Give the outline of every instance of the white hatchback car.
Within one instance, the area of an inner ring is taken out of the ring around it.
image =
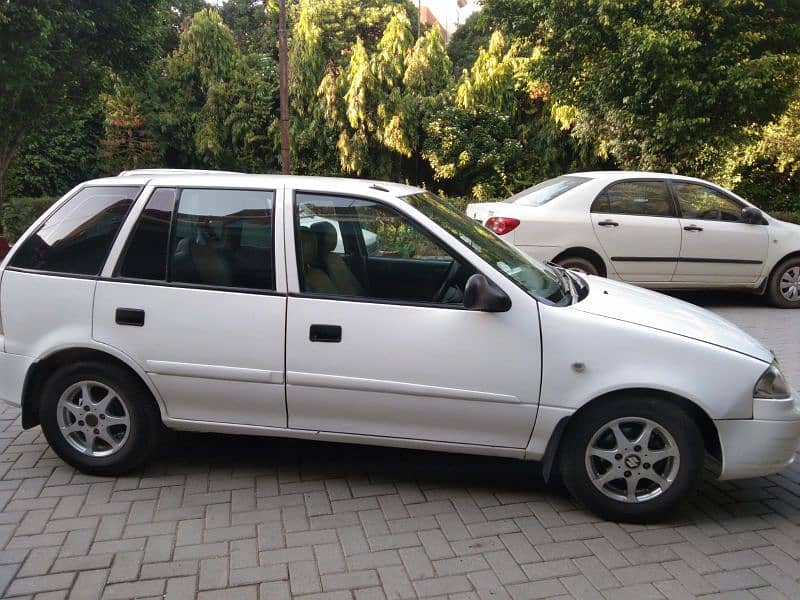
[[[635,287],[540,264],[429,193],[413,187],[357,180],[249,175],[136,172],[84,183],[70,192],[33,225],[0,266],[0,399],[21,407],[23,427],[41,426],[52,448],[68,463],[89,474],[116,475],[141,465],[155,450],[162,428],[278,436],[492,455],[542,461],[546,477],[557,467],[573,494],[598,513],[614,519],[640,521],[663,517],[696,483],[708,452],[723,479],[775,473],[792,461],[800,436],[800,398],[788,387],[770,350],[729,323],[700,308]]]
[[[747,289],[766,294],[774,305],[786,308],[800,308],[800,226],[780,221],[766,214],[739,196],[707,181],[668,174],[627,172],[575,173],[546,181],[519,193],[503,202],[468,205],[467,213],[536,259],[553,262],[566,267],[655,289],[701,289],[714,288]]]

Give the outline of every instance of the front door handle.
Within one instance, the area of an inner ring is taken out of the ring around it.
[[[686,231],[692,231],[696,232],[703,231],[703,228],[696,225],[688,225],[690,226],[685,226],[683,229]]]
[[[145,322],[145,311],[141,309],[127,308],[117,308],[115,318],[117,324],[121,325],[143,327]]]
[[[342,336],[342,327],[337,325],[317,324],[313,324],[310,328],[309,338],[311,342],[318,342],[337,343],[341,342]]]
[[[605,220],[597,223],[599,226],[608,227],[618,227],[619,223],[616,222],[611,220]]]

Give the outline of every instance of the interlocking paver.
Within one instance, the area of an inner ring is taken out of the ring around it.
[[[360,600],[425,597],[464,600],[546,598],[800,598],[800,465],[792,465],[776,476],[733,482],[704,481],[696,495],[666,523],[649,527],[604,522],[577,506],[562,489],[545,486],[531,465],[509,460],[281,440],[178,434],[143,471],[121,478],[94,478],[77,473],[53,456],[38,428],[23,433],[16,409],[0,406],[0,596],[35,599],[164,597],[173,598]],[[800,385],[800,311],[779,311],[722,295],[731,305],[712,307],[763,340],[778,353],[789,378]]]

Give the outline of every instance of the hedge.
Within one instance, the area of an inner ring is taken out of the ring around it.
[[[14,197],[6,199],[2,212],[2,223],[3,235],[12,243],[16,241],[38,217],[50,207],[58,198],[52,197]]]

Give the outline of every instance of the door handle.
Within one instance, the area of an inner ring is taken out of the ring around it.
[[[342,330],[341,326],[335,325],[317,324],[313,324],[310,328],[309,338],[311,342],[318,342],[337,343],[341,342],[342,336]]]
[[[121,325],[143,327],[145,322],[145,311],[141,309],[125,308],[117,308],[115,318],[117,324]]]
[[[696,225],[688,225],[690,226],[685,226],[683,229],[687,231],[694,231],[696,232],[703,231],[703,228]]]
[[[611,226],[612,227],[618,227],[619,223],[616,222],[611,220],[605,220],[597,223],[600,226],[607,227]]]

